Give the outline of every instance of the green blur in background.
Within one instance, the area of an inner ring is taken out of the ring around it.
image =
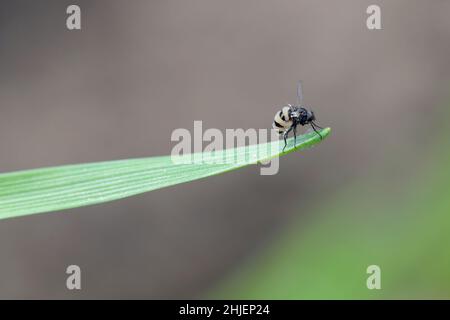
[[[323,203],[316,203],[315,214],[307,219],[297,219],[282,239],[239,271],[211,295],[215,298],[240,299],[415,299],[450,298],[450,146],[448,130],[444,130],[427,149],[416,151],[427,155],[413,175],[404,180],[401,185],[392,185],[383,171],[388,164],[382,164],[378,174],[374,174],[348,188],[332,199],[323,196]],[[366,268],[371,265],[378,265],[381,270],[381,289],[368,289],[366,283],[369,275]],[[396,159],[393,167],[407,165],[410,159]],[[446,113],[442,119],[449,119]],[[299,206],[299,212],[304,210]]]

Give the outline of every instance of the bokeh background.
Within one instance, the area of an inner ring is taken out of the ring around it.
[[[0,298],[88,299],[106,298],[450,298],[450,126],[450,32],[450,1],[375,0],[267,1],[256,0],[122,1],[0,0],[0,172],[48,166],[170,154],[173,145],[169,139],[174,128],[193,128],[193,120],[203,120],[204,128],[269,128],[275,112],[285,103],[296,101],[296,82],[303,79],[305,102],[314,109],[320,124],[334,129],[331,137],[317,147],[281,158],[279,175],[261,177],[256,166],[106,204],[0,221]],[[65,286],[67,265],[78,264],[82,270],[82,291],[68,291]],[[68,31],[65,25],[67,5],[78,4],[82,11],[82,31]],[[371,3],[382,6],[382,31],[366,29],[366,9]],[[366,268],[373,263],[382,267],[382,290],[366,289]]]

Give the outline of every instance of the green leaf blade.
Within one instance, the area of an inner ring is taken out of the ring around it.
[[[170,156],[122,160],[44,168],[0,174],[0,219],[86,206],[119,199],[162,188],[203,178],[233,170],[315,145],[322,140],[317,134],[313,132],[297,137],[296,147],[293,138],[289,139],[285,151],[283,152],[283,143],[278,141],[218,151],[179,156],[178,160],[200,159],[204,161],[182,164],[176,164]],[[323,138],[327,137],[331,131],[330,127],[320,131]]]

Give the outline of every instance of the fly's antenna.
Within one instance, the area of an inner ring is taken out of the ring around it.
[[[303,105],[303,93],[302,86],[302,82],[300,79],[297,84],[297,106],[300,107]]]

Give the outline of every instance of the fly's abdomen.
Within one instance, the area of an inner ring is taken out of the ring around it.
[[[292,121],[289,115],[289,111],[290,107],[286,106],[285,106],[275,115],[274,120],[272,125],[275,130],[279,133],[281,134],[292,126]]]

